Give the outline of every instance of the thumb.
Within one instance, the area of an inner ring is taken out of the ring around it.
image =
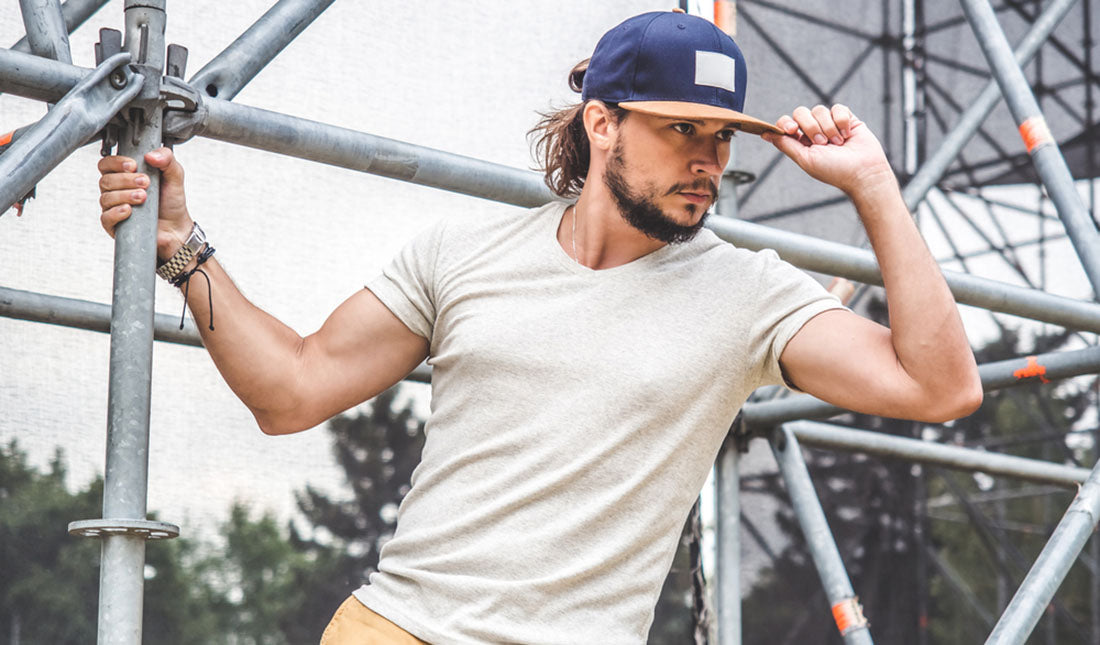
[[[800,141],[797,135],[782,135],[769,132],[760,135],[781,152],[791,159],[796,160],[800,157],[803,150],[806,146]]]
[[[145,154],[145,161],[152,166],[161,170],[163,178],[166,182],[177,182],[182,183],[183,179],[183,168],[175,158],[172,150],[166,147],[162,147]]]

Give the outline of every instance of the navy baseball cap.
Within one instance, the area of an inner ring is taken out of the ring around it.
[[[582,82],[582,100],[596,99],[617,104],[625,109],[660,116],[703,119],[724,119],[737,123],[740,130],[756,135],[768,131],[783,134],[774,124],[743,114],[747,75],[746,61],[734,40],[712,23],[702,18],[678,12],[650,12],[630,18],[607,32],[599,41],[591,58]]]

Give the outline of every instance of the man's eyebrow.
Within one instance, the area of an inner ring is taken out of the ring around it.
[[[714,121],[711,119],[698,119],[682,117],[669,117],[663,116],[659,118],[668,122],[683,123],[690,123],[701,126],[705,125],[708,120]],[[740,129],[740,125],[738,122],[730,121],[723,124],[722,129]]]

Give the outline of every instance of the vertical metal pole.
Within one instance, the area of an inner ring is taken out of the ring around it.
[[[916,174],[903,189],[903,198],[909,209],[914,210],[940,178],[993,110],[1001,96],[996,81],[990,81],[977,98],[970,105]],[[1026,65],[1072,7],[1077,0],[1052,0],[1047,9],[1037,18],[1017,47],[1014,58],[1021,65]]]
[[[62,13],[60,0],[20,0],[20,5],[30,51],[35,55],[71,64],[72,62],[66,22]]]
[[[794,511],[805,536],[807,544],[846,645],[871,645],[873,641],[847,574],[841,557],[814,488],[797,439],[790,429],[782,427],[774,432],[770,440],[771,446],[790,497]]]
[[[165,0],[125,0],[125,48],[145,74],[146,86],[129,111],[130,122],[120,137],[119,153],[137,159],[139,171],[150,175],[146,204],[134,207],[131,216],[116,229],[111,335],[107,449],[103,509],[104,519],[144,519],[146,514],[151,376],[154,311],[155,249],[160,173],[144,163],[144,153],[161,146],[161,111],[159,107],[159,81],[164,62]],[[134,645],[141,644],[145,542],[144,536],[129,534],[107,535],[103,537],[98,634],[99,645]]]
[[[1052,198],[1062,221],[1096,294],[1100,296],[1100,234],[1075,187],[1074,180],[1056,142],[1051,134],[1034,96],[1020,66],[1015,62],[1011,49],[988,0],[962,0],[962,7],[1005,98],[1038,173]]]
[[[1100,463],[1098,463],[1080,489],[1078,493],[987,640],[986,645],[1005,645],[1023,643],[1031,633],[1095,527],[1100,513]]]
[[[717,546],[716,570],[717,590],[718,645],[740,645],[742,641],[740,571],[740,547],[739,450],[731,433],[723,444],[717,459],[715,485],[716,490]]]

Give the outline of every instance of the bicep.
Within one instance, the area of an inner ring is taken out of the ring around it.
[[[299,350],[299,387],[307,395],[302,398],[309,417],[319,423],[333,415],[373,397],[401,380],[428,356],[428,341],[413,332],[368,289],[362,289],[343,302],[329,317],[317,332],[305,338]]]
[[[830,310],[817,315],[805,324],[789,341],[780,357],[780,364],[789,381],[798,389],[835,405],[859,412],[892,417],[912,418],[913,413],[922,407],[921,389],[901,366],[892,342],[890,329],[846,310]]]

